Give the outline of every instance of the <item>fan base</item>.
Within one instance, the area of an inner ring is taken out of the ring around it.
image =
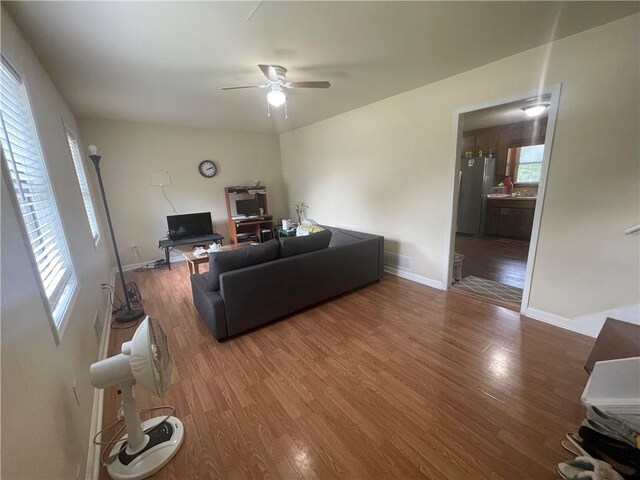
[[[130,310],[126,310],[122,313],[116,315],[115,320],[116,323],[126,323],[131,322],[138,319],[142,317],[145,313],[143,308],[131,308]]]
[[[168,463],[177,452],[182,443],[184,436],[184,428],[182,422],[174,416],[167,417],[159,416],[142,422],[142,427],[149,439],[148,443],[139,453],[131,455],[126,453],[126,434],[114,447],[109,454],[115,460],[107,466],[108,474],[115,480],[137,480],[146,478],[155,473]]]

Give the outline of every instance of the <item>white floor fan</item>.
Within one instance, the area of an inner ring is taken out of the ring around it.
[[[92,364],[90,368],[91,383],[98,388],[104,388],[118,384],[122,392],[123,410],[127,434],[120,439],[111,450],[107,467],[109,475],[115,480],[136,480],[148,477],[168,463],[178,450],[184,438],[184,428],[182,422],[172,415],[160,416],[141,422],[138,406],[133,395],[133,386],[137,383],[161,397],[165,392],[170,384],[172,364],[166,335],[156,320],[147,316],[137,329],[131,341],[122,344],[122,353]]]

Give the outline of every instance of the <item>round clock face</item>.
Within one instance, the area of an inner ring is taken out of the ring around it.
[[[217,168],[214,162],[210,160],[205,160],[201,162],[198,167],[198,170],[201,175],[206,178],[211,178],[215,176],[217,172]]]

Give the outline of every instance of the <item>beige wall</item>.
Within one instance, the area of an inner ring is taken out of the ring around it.
[[[267,186],[269,210],[277,218],[287,210],[282,178],[278,137],[272,134],[214,131],[183,127],[103,120],[80,120],[80,127],[87,144],[96,144],[102,157],[101,167],[115,231],[123,263],[130,264],[162,258],[165,253],[157,248],[158,240],[167,234],[166,216],[173,214],[170,206],[164,197],[160,187],[151,186],[152,171],[169,171],[173,185],[164,188],[179,214],[211,211],[215,228],[228,240],[224,186],[252,183],[257,179]],[[213,159],[218,167],[218,174],[210,179],[202,177],[197,170],[198,163],[206,159]],[[135,255],[132,245],[138,245],[139,259]]]
[[[280,139],[284,180],[291,200],[302,200],[310,205],[309,216],[321,222],[384,234],[388,250],[413,257],[413,273],[442,282],[445,245],[448,237],[448,205],[451,193],[451,163],[453,159],[453,114],[457,109],[535,90],[540,85],[563,84],[530,299],[530,307],[567,318],[639,302],[639,236],[623,236],[623,230],[639,222],[640,127],[639,82],[639,15],[635,15],[561,40],[282,135]]]
[[[98,358],[98,342],[92,325],[97,308],[105,309],[99,284],[109,281],[112,267],[105,239],[95,249],[63,128],[62,121],[77,133],[74,117],[12,21],[2,8],[2,53],[22,75],[27,84],[31,104],[43,152],[49,171],[80,289],[60,345],[56,346],[38,289],[37,281],[29,264],[28,251],[19,230],[18,219],[3,177],[1,187],[1,363],[2,407],[1,426],[2,478],[46,479],[75,479],[77,470],[83,475],[86,461],[94,390],[89,381],[89,365]],[[72,388],[74,376],[77,380],[80,407],[76,403]]]

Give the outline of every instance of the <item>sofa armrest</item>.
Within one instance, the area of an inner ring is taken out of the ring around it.
[[[204,276],[199,274],[192,274],[190,278],[192,287],[193,303],[204,322],[213,335],[218,341],[229,337],[228,333],[226,319],[226,311],[224,301],[218,291],[211,291],[207,290],[207,282]]]
[[[375,241],[378,243],[378,258],[379,280],[384,276],[384,237],[380,235],[366,233],[329,226],[322,226],[332,232],[331,242],[330,243],[329,248],[334,248],[338,246],[359,242],[364,240]]]

